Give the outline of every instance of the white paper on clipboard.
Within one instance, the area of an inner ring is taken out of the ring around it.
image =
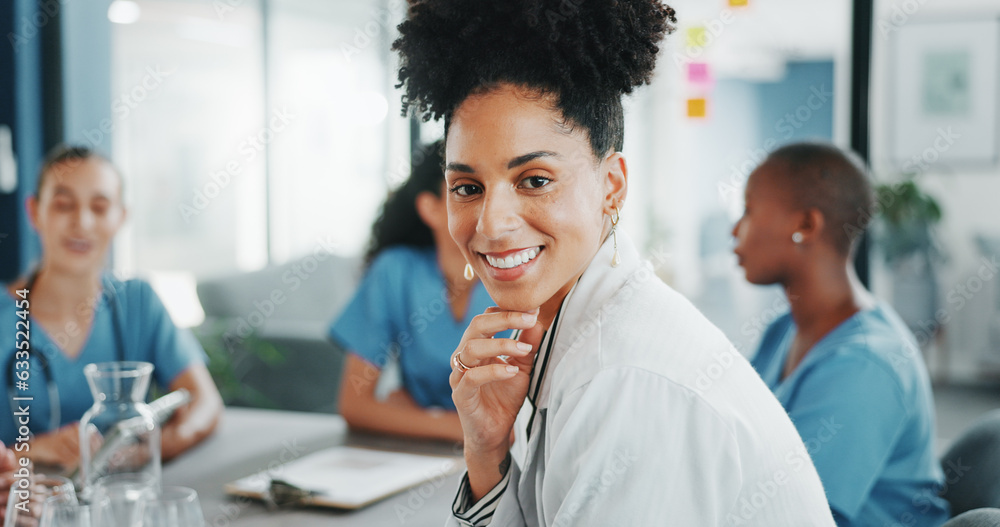
[[[225,485],[224,490],[229,494],[261,499],[267,491],[273,477],[317,494],[305,500],[306,504],[349,509],[356,509],[425,482],[439,483],[442,479],[464,467],[461,457],[447,457],[369,449],[349,446],[339,446],[317,452],[280,466],[253,474]]]

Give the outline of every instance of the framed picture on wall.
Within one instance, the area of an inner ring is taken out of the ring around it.
[[[890,101],[891,107],[890,127],[892,154],[895,163],[903,172],[948,171],[954,167],[988,167],[998,165],[1000,155],[1000,18],[990,18],[981,20],[928,22],[922,23],[912,22],[901,26],[894,32],[891,53],[892,76]]]

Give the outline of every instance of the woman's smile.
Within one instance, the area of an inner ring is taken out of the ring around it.
[[[85,254],[90,252],[94,245],[92,242],[86,239],[72,237],[65,239],[63,245],[65,248],[74,253]]]
[[[545,247],[537,246],[523,249],[516,249],[502,252],[484,253],[479,253],[487,263],[486,267],[489,271],[492,278],[503,281],[511,281],[520,278],[532,268]]]

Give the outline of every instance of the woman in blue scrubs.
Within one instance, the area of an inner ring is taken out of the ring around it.
[[[788,412],[803,439],[822,480],[835,520],[839,526],[884,525],[938,526],[948,518],[948,504],[937,495],[944,478],[934,452],[934,408],[928,375],[915,339],[890,306],[875,299],[859,281],[852,264],[856,244],[875,208],[873,191],[860,163],[831,145],[801,143],[777,149],[751,174],[745,190],[746,209],[732,231],[737,243],[735,251],[750,283],[782,285],[791,309],[767,328],[752,364]]]
[[[177,329],[149,284],[139,280],[119,281],[105,272],[105,260],[113,238],[125,220],[121,177],[107,160],[85,147],[57,147],[47,158],[40,173],[36,193],[26,201],[28,216],[39,237],[43,251],[38,268],[29,275],[7,286],[8,299],[0,304],[0,356],[5,367],[0,386],[9,402],[13,391],[15,332],[20,291],[29,289],[31,372],[30,441],[18,440],[18,433],[10,414],[0,420],[0,439],[20,457],[28,457],[38,464],[74,467],[79,459],[78,421],[94,401],[82,370],[89,363],[119,360],[152,362],[155,381],[166,390],[188,389],[192,402],[179,409],[163,428],[161,439],[163,460],[170,459],[211,434],[222,411],[222,401],[206,367],[204,351],[190,332]]]
[[[388,198],[374,226],[365,275],[353,299],[330,328],[329,337],[348,351],[340,391],[340,412],[352,428],[416,437],[461,441],[463,437],[447,380],[451,372],[450,355],[473,317],[494,304],[480,282],[464,274],[466,261],[448,232],[445,185],[439,142],[420,149],[409,180]],[[402,386],[382,400],[376,397],[376,385],[390,358],[398,362]]]

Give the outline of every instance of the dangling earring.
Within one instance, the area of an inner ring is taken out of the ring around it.
[[[801,244],[804,238],[802,233],[800,232],[794,232],[792,236],[792,241],[796,244]]]
[[[473,280],[475,276],[473,269],[471,265],[472,264],[467,263],[464,269],[464,278],[469,281]]]
[[[620,265],[621,259],[617,246],[616,226],[620,219],[620,210],[616,205],[615,209],[615,213],[611,215],[612,227],[612,232],[614,247],[614,253],[611,262],[611,267],[616,267]]]

